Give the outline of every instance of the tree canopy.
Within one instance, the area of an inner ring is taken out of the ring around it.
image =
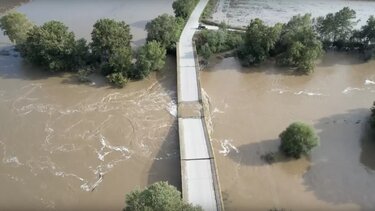
[[[55,71],[70,70],[78,65],[77,62],[78,61],[76,56],[81,56],[81,54],[86,54],[83,51],[87,49],[85,46],[85,41],[82,40],[77,43],[75,40],[73,32],[69,32],[67,27],[62,23],[57,21],[50,21],[41,26],[42,27],[35,26],[29,31],[28,36],[24,44],[21,52],[24,57],[29,61],[34,64],[39,65],[48,69],[48,70]]]
[[[344,46],[345,43],[349,41],[350,37],[352,36],[353,28],[356,23],[355,20],[356,16],[356,12],[348,7],[344,7],[344,8],[334,14],[332,13],[327,14],[325,17],[318,17],[315,21],[315,25],[316,29],[320,36],[321,40],[325,43],[325,47],[330,47],[335,46],[340,48]]]
[[[312,22],[310,13],[303,16],[299,15],[295,16],[283,27],[278,45],[278,49],[281,49],[275,51],[282,52],[276,57],[276,61],[278,64],[294,68],[298,71],[304,73],[309,73],[314,69],[315,65],[315,61],[322,55],[323,51],[321,42],[318,37],[313,28]]]
[[[27,33],[32,29],[34,24],[28,20],[28,19],[24,14],[17,12],[12,12],[0,18],[0,28],[4,31],[4,35],[7,35],[11,42],[15,43],[17,45],[23,44],[26,41],[27,37]]]
[[[137,79],[141,79],[147,76],[152,71],[160,70],[164,67],[166,56],[166,50],[159,42],[155,41],[150,41],[140,48],[137,55],[137,59],[133,73],[132,77]]]
[[[247,66],[255,64],[259,64],[265,61],[269,56],[270,52],[274,47],[280,36],[282,26],[281,24],[277,24],[273,27],[266,26],[262,20],[257,18],[252,20],[249,26],[248,26],[244,35],[244,43],[243,47],[239,51],[238,55],[244,65]]]
[[[126,74],[130,70],[132,61],[132,50],[130,44],[132,37],[129,26],[125,22],[121,21],[117,21],[110,19],[100,19],[94,24],[92,34],[92,41],[91,45],[92,53],[97,62],[100,64],[103,75],[108,75],[112,73],[121,73]]]
[[[189,18],[191,13],[194,9],[199,0],[177,0],[173,2],[172,6],[174,10],[175,16],[176,17],[180,17],[186,20]]]
[[[195,207],[189,204],[186,204],[181,198],[181,193],[174,187],[170,185],[166,182],[159,182],[151,185],[143,190],[137,190],[133,191],[126,196],[126,206],[123,211],[149,211],[153,210],[164,211],[172,211],[176,210],[187,211],[199,211],[203,210],[199,207]]]
[[[173,50],[176,48],[176,44],[179,40],[182,30],[184,26],[184,21],[180,18],[176,18],[172,16],[165,14],[163,14],[154,19],[148,23],[146,25],[146,29],[148,33],[147,36],[147,41],[153,41],[153,40],[157,41],[164,47],[168,50]]]
[[[279,135],[281,140],[281,144],[280,149],[288,156],[298,158],[302,155],[310,152],[312,148],[316,147],[319,143],[319,138],[315,133],[312,127],[304,123],[299,122],[295,122],[288,126],[288,128]]]

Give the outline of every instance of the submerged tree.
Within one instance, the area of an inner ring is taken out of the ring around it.
[[[0,18],[0,28],[4,31],[4,35],[8,36],[11,42],[15,43],[16,45],[20,45],[24,43],[26,41],[27,37],[27,33],[33,28],[34,24],[30,21],[28,19],[24,14],[17,12],[12,12]]]
[[[356,17],[356,12],[348,7],[344,7],[344,8],[334,14],[332,13],[327,14],[325,17],[318,17],[315,21],[315,26],[322,40],[325,44],[325,47],[330,47],[335,46],[341,48],[348,42],[353,33],[353,28],[356,23],[354,20]]]
[[[114,20],[110,19],[100,19],[94,24],[94,28],[91,34],[92,36],[92,41],[91,45],[92,53],[96,61],[100,65],[103,75],[108,75],[114,73],[121,73],[126,77],[128,72],[131,70],[132,60],[132,50],[130,44],[132,37],[130,30],[129,25],[122,21],[118,22]]]
[[[134,70],[133,69],[132,77],[136,79],[141,79],[149,75],[150,72],[153,71],[161,70],[164,66],[166,57],[166,50],[159,42],[155,41],[150,41],[140,48],[137,55],[137,59]]]
[[[312,22],[310,13],[302,16],[301,15],[295,16],[284,26],[281,33],[277,51],[282,52],[275,58],[278,64],[294,68],[298,71],[304,73],[309,73],[314,69],[315,65],[315,61],[321,56],[323,52],[321,43],[317,35],[313,29]]]
[[[174,187],[170,185],[166,182],[157,182],[143,190],[136,190],[126,195],[126,206],[123,211],[146,211],[150,210],[167,211],[177,210],[186,211],[199,211],[203,210],[199,207],[193,206],[184,202],[181,197],[181,193]]]
[[[319,144],[319,138],[315,133],[312,127],[304,123],[299,122],[295,122],[288,126],[288,128],[279,135],[281,140],[281,144],[280,148],[286,155],[291,157],[298,158],[302,155],[308,153],[315,147]]]
[[[244,65],[246,66],[263,63],[269,56],[270,52],[274,47],[279,38],[281,31],[281,24],[278,24],[273,27],[269,27],[265,25],[263,21],[259,19],[254,19],[247,28],[246,32],[244,36],[244,43],[243,47],[239,50],[238,55]]]
[[[147,41],[157,41],[164,47],[168,50],[175,50],[176,46],[176,44],[179,40],[184,24],[184,21],[180,18],[176,18],[172,16],[165,14],[163,14],[154,19],[146,24],[146,29],[148,33],[147,36]]]
[[[175,16],[176,17],[180,17],[184,19],[185,20],[187,20],[194,9],[199,0],[177,0],[173,2],[172,6],[174,10]]]
[[[49,21],[40,27],[34,26],[30,31],[27,38],[23,44],[21,53],[26,59],[32,63],[46,68],[51,71],[55,71],[70,70],[74,69],[79,65],[77,57],[82,56],[87,53],[87,47],[85,41],[82,40],[78,42],[75,41],[74,34],[73,32],[69,32],[67,27],[62,23],[57,21]]]
[[[370,123],[371,127],[375,129],[375,100],[371,109]]]

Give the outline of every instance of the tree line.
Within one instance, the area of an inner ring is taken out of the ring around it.
[[[237,50],[237,55],[244,66],[258,65],[271,58],[275,60],[278,65],[288,67],[299,73],[309,73],[313,71],[317,59],[321,57],[326,50],[349,51],[357,53],[366,61],[375,57],[375,17],[371,15],[366,24],[357,30],[353,28],[357,23],[356,16],[356,12],[348,7],[344,7],[343,9],[335,13],[330,13],[323,17],[312,18],[311,14],[299,15],[293,17],[285,24],[278,23],[272,26],[268,26],[259,18],[252,20],[243,33],[237,32],[241,37],[232,48]],[[198,35],[198,40],[203,42],[199,42],[200,46],[206,46],[198,48],[198,53],[205,57],[209,57],[210,53],[218,53],[215,51],[222,43],[216,41],[222,39],[222,32],[220,29],[216,32],[203,32]]]
[[[35,25],[23,14],[16,12],[10,13],[0,18],[0,27],[9,38],[13,42],[23,58],[30,63],[52,72],[68,71],[76,72],[80,81],[87,81],[87,76],[94,71],[99,71],[107,78],[109,82],[119,87],[123,87],[129,80],[137,80],[145,78],[153,71],[161,70],[164,66],[167,52],[174,52],[181,33],[187,19],[199,0],[176,0],[172,6],[176,16],[172,16],[165,14],[161,15],[148,23],[145,28],[148,33],[145,45],[140,47],[137,51],[133,51],[131,44],[132,37],[129,25],[124,22],[106,18],[98,20],[93,26],[91,34],[91,43],[84,39],[76,39],[74,34],[64,23],[57,21],[49,21],[40,26]]]

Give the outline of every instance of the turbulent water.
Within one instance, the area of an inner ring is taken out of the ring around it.
[[[359,21],[356,27],[359,27],[365,24],[370,15],[375,15],[375,2],[373,1],[334,0],[220,0],[216,11],[211,18],[215,21],[220,22],[224,21],[228,24],[235,26],[246,26],[250,23],[251,19],[258,18],[262,19],[266,23],[272,25],[279,22],[287,23],[292,16],[299,14],[311,13],[313,17],[324,16],[328,13],[336,12],[340,10],[344,7],[349,7],[357,12],[357,18]]]
[[[0,40],[3,52],[0,59],[0,210],[121,210],[124,206],[125,194],[138,187],[143,187],[156,181],[165,180],[180,187],[180,173],[176,119],[176,89],[175,58],[169,57],[166,66],[162,72],[153,74],[143,81],[132,82],[122,89],[110,88],[101,76],[91,75],[92,83],[80,84],[73,74],[51,74],[23,62],[16,52],[12,51],[7,38],[1,36]],[[52,1],[34,0],[16,9],[24,13],[33,21],[38,24],[54,19],[65,23],[75,32],[77,37],[89,38],[93,23],[98,19],[106,17],[122,20],[130,24],[135,47],[142,44],[146,34],[143,29],[147,21],[163,13],[172,13],[172,0],[158,1],[138,1],[134,0],[118,1]]]
[[[375,210],[375,135],[369,130],[367,120],[370,113],[369,109],[375,99],[375,62],[363,63],[349,55],[328,53],[311,76],[295,76],[279,70],[270,63],[258,68],[243,69],[234,58],[224,59],[201,73],[201,83],[210,98],[210,107],[212,118],[213,131],[212,135],[226,210],[268,210],[272,208],[283,208],[287,210]],[[310,157],[297,160],[288,160],[278,153],[279,140],[278,135],[293,121],[302,121],[312,125],[316,129],[321,141],[320,146],[314,150]],[[272,165],[266,163],[261,156],[273,151],[280,160]]]

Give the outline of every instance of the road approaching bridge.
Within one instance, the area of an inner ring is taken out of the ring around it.
[[[214,156],[209,136],[204,119],[201,90],[199,80],[199,67],[193,43],[193,37],[199,24],[199,18],[209,0],[201,0],[192,13],[181,35],[177,48],[177,71],[178,107],[178,115],[180,146],[180,151],[182,178],[182,192],[184,200],[195,205],[199,205],[205,210],[210,211],[223,210],[223,205]]]

